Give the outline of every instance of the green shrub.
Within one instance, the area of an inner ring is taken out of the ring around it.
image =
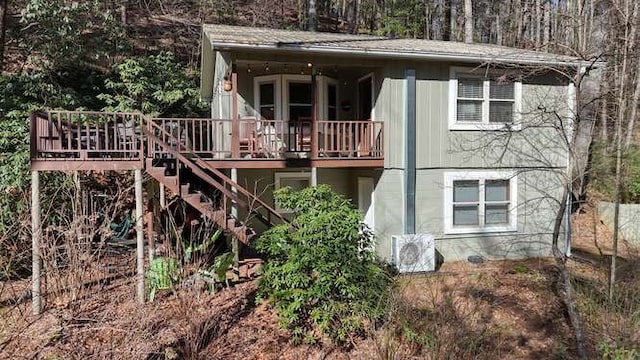
[[[281,189],[275,192],[276,201],[281,208],[294,209],[292,224],[284,224],[273,227],[262,235],[255,246],[267,256],[260,284],[260,297],[271,301],[278,312],[280,325],[292,334],[294,342],[304,341],[310,343],[316,341],[320,331],[336,343],[343,345],[352,337],[364,335],[368,324],[383,317],[387,298],[391,283],[391,276],[384,267],[377,263],[373,247],[373,237],[363,224],[360,212],[352,207],[349,200],[333,192],[329,186],[322,185],[295,192],[290,188]]]

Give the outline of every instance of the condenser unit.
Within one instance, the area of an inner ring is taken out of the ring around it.
[[[435,271],[435,241],[433,235],[427,234],[410,234],[406,235],[392,235],[393,262],[400,273],[426,272]]]

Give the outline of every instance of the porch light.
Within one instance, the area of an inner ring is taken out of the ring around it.
[[[268,61],[267,63],[266,61],[264,68],[265,71],[268,72],[270,70],[269,65]]]
[[[232,82],[232,81],[225,77],[224,83],[224,87],[223,88],[225,92],[227,92],[231,91],[233,87]]]
[[[308,64],[307,62],[307,67],[309,68],[313,67],[313,65],[310,61]]]
[[[252,71],[251,66],[252,65],[248,64],[247,71],[247,73],[251,73]]]
[[[303,75],[304,75],[304,67],[301,66],[300,69],[300,74]]]

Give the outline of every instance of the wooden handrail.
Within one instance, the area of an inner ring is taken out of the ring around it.
[[[182,155],[182,144],[178,141],[177,150],[172,149],[168,144],[157,137],[149,130],[147,136],[152,140],[162,145],[166,150],[188,166],[195,173],[213,186],[220,190],[233,201],[246,208],[247,204],[242,201],[232,192],[226,189],[226,184],[234,188],[249,199],[256,202],[270,213],[285,223],[290,223],[287,219],[260,198],[229,178],[228,176],[208,163],[192,151],[185,149],[188,154],[195,159],[195,162]],[[198,169],[200,171],[194,171],[193,166],[189,166],[190,162],[200,167],[205,168],[224,181],[224,185],[219,184],[217,181],[207,181],[207,174]],[[149,128],[155,128],[168,137],[174,137],[169,133],[150,119],[144,118],[150,124]],[[258,212],[252,209],[247,209],[256,213]]]
[[[164,149],[166,151],[188,167],[199,177],[222,192],[226,196],[237,203],[241,206],[246,207],[246,203],[238,198],[225,187],[214,180],[199,167],[189,159],[182,154],[179,150],[180,145],[178,145],[178,150],[172,149],[170,145],[165,142],[150,131],[142,127],[142,130],[145,135],[156,143],[161,145]],[[152,127],[164,132],[164,130],[155,124],[152,124]]]

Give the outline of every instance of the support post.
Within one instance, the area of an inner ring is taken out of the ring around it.
[[[311,115],[312,119],[311,130],[311,159],[318,159],[318,150],[319,146],[318,132],[317,103],[318,93],[316,88],[317,86],[316,69],[312,67],[311,80],[311,87],[312,97],[311,102]]]
[[[160,183],[159,186],[159,200],[161,209],[164,209],[166,206],[166,198],[165,185],[162,183]]]
[[[143,230],[144,226],[143,221],[143,203],[142,180],[142,170],[137,168],[134,172],[135,178],[136,219],[137,250],[136,254],[137,266],[137,301],[140,303],[144,303],[145,299],[145,290],[144,267],[144,235]]]
[[[168,225],[168,221],[166,211],[166,194],[165,185],[162,183],[160,183],[159,191],[160,193],[159,199],[160,211],[158,212],[160,216],[160,222],[162,230],[162,235],[164,251],[168,251],[170,247],[168,234],[167,233]]]
[[[240,137],[240,129],[238,109],[238,92],[237,73],[235,65],[232,65],[231,81],[232,83],[232,143],[231,153],[232,151],[232,158],[236,159],[240,158],[240,147],[239,143]]]
[[[146,212],[145,216],[145,220],[147,224],[147,239],[148,247],[147,251],[148,255],[148,259],[149,265],[153,261],[155,245],[154,223],[154,219],[155,215],[152,206],[151,210]]]
[[[41,260],[40,243],[42,231],[41,226],[40,201],[40,196],[39,171],[32,171],[31,190],[32,191],[31,198],[32,205],[31,210],[32,236],[32,311],[34,315],[40,314],[42,310],[41,291],[40,274]]]
[[[316,187],[318,185],[317,180],[317,167],[312,167],[311,170],[311,175],[310,184],[312,187]]]
[[[239,257],[240,249],[240,244],[238,239],[236,236],[232,236],[232,250],[234,255],[233,264],[233,277],[236,282],[239,278],[239,263],[240,255]],[[231,201],[231,213],[234,219],[238,219],[238,209],[236,201]],[[231,168],[231,180],[236,184],[238,180],[237,172],[237,168]],[[238,193],[236,187],[231,187],[232,193],[236,198]]]

